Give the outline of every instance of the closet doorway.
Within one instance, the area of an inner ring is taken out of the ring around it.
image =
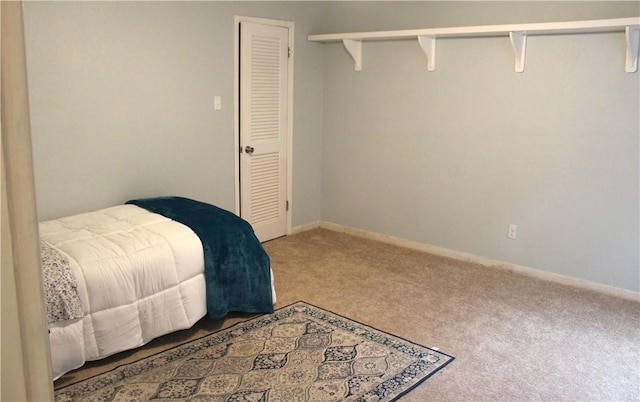
[[[291,158],[293,71],[292,45],[293,41],[293,22],[235,16],[236,36],[235,101],[236,183],[236,213],[252,225],[258,238],[263,242],[288,234],[291,230]]]

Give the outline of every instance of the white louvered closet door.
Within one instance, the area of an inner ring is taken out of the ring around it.
[[[240,204],[241,216],[251,223],[260,241],[266,241],[286,234],[287,226],[286,198],[287,184],[287,114],[288,32],[287,28],[272,26],[249,22],[242,22],[240,29],[240,155]]]

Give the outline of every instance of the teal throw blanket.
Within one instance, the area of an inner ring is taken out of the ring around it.
[[[209,316],[213,318],[223,318],[228,312],[235,311],[253,313],[273,313],[273,306],[271,288],[270,260],[249,223],[230,212],[209,204],[181,197],[158,197],[145,199],[130,200],[126,204],[132,204],[167,217],[190,227],[200,238],[204,252],[207,306]]]

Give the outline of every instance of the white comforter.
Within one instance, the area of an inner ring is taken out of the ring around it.
[[[99,359],[122,351],[140,346],[161,335],[190,327],[206,314],[204,267],[202,246],[198,237],[186,226],[133,205],[123,205],[97,211],[40,223],[40,237],[68,258],[75,277],[84,312],[84,318],[50,324],[50,339],[54,380],[67,372],[83,365],[85,361]]]

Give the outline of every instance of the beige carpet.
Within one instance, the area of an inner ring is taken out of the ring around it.
[[[636,401],[640,400],[640,303],[449,259],[325,230],[314,230],[264,243],[272,261],[280,307],[302,300],[417,343],[438,348],[456,357],[455,361],[405,396],[402,401],[459,400]],[[202,319],[194,328],[161,338],[140,349],[115,356],[68,374],[56,382],[56,386],[71,383],[96,374],[246,319],[248,315],[239,314],[224,320]]]

